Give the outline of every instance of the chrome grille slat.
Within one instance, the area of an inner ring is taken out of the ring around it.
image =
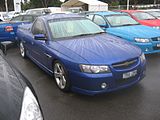
[[[136,59],[134,59],[122,62],[113,64],[112,65],[113,68],[123,68],[123,69],[127,68],[131,66],[137,62],[138,58]]]

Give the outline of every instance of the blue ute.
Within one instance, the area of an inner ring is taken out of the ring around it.
[[[28,57],[39,66],[44,70],[51,75],[53,75],[59,89],[63,91],[67,91],[71,90],[77,92],[90,95],[101,93],[114,91],[119,89],[128,87],[140,81],[144,77],[145,73],[145,66],[146,62],[145,57],[141,50],[137,46],[132,45],[128,42],[121,39],[105,33],[101,28],[90,20],[86,18],[77,15],[63,14],[58,14],[56,15],[50,15],[37,18],[33,24],[27,25],[22,25],[18,28],[17,35],[20,40],[20,50],[22,58]]]

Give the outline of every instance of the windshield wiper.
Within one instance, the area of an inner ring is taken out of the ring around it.
[[[155,20],[157,18],[150,19],[152,18],[148,19],[143,19],[146,20]]]
[[[139,24],[125,24],[120,26],[130,26],[137,25],[141,25]]]
[[[102,34],[107,32],[96,32],[98,33],[93,33],[92,35],[98,34]]]
[[[93,33],[81,34],[73,36],[71,37],[77,37],[82,36],[93,35],[105,33],[107,32],[96,32],[98,33]]]

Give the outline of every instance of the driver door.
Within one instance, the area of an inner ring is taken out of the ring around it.
[[[47,53],[46,55],[47,47],[48,42],[44,39],[45,40],[39,40],[35,39],[35,35],[39,34],[43,34],[46,35],[46,31],[45,26],[42,20],[39,19],[38,18],[34,24],[33,28],[32,29],[32,33],[33,35],[32,40],[30,44],[31,44],[32,53],[32,57],[36,60],[37,63],[38,61],[38,65],[39,64],[43,67],[47,68],[47,63],[49,62],[47,62],[50,56],[49,57]]]

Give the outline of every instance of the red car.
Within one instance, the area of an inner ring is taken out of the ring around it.
[[[134,10],[122,10],[119,12],[123,12],[128,14],[134,19],[141,24],[144,25],[159,29],[160,29],[160,19],[158,19],[150,14],[142,11]]]

